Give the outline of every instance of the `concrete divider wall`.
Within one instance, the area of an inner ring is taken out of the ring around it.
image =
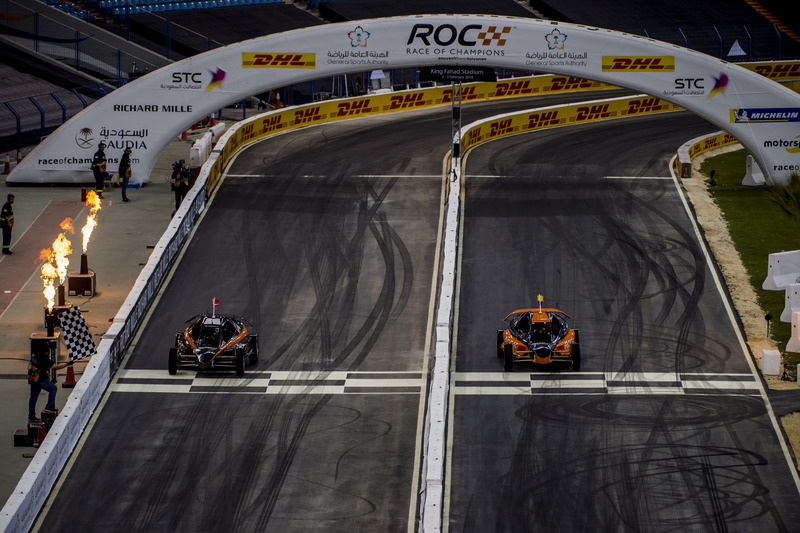
[[[780,317],[780,322],[791,322],[793,313],[800,312],[800,283],[790,283],[785,286],[785,306]]]
[[[793,312],[791,318],[791,334],[790,339],[787,343],[786,348],[786,352],[800,352],[800,312]],[[800,372],[797,376],[800,384]]]
[[[783,290],[789,284],[798,282],[800,279],[800,249],[793,251],[787,251],[769,254],[768,259],[768,273],[762,285],[762,289],[767,290]]]

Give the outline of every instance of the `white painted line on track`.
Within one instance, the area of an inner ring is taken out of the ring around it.
[[[453,395],[531,395],[565,393],[573,395],[600,395],[607,394],[632,395],[695,394],[758,395],[760,389],[759,382],[750,374],[682,374],[649,372],[621,374],[612,372],[560,373],[547,372],[539,373],[481,373],[457,372],[452,374],[451,389]]]
[[[232,375],[189,372],[180,372],[175,375],[170,375],[164,371],[123,369],[119,371],[113,384],[109,386],[109,391],[120,393],[210,394],[251,394],[274,395],[315,394],[422,394],[427,383],[427,376],[421,372],[405,371],[397,372],[343,371],[323,372],[263,371],[249,373],[242,377]]]
[[[414,178],[435,179],[439,180],[442,179],[442,175],[410,174],[353,174],[346,177],[355,178]],[[285,177],[285,175],[265,174],[227,174],[227,177],[234,178],[274,178]],[[321,179],[330,179],[332,175],[328,174],[317,175],[311,174],[303,174],[305,175],[290,176],[294,178]]]
[[[665,180],[672,181],[672,177],[645,176],[604,176],[604,179],[621,180]]]

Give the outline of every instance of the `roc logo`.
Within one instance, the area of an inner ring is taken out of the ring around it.
[[[674,56],[603,56],[601,65],[603,72],[673,72],[675,69],[675,60]]]
[[[491,26],[485,31],[481,31],[477,37],[480,45],[484,46],[488,46],[495,42],[499,46],[505,46],[506,42],[506,35],[511,32],[511,27],[507,27],[499,28],[495,26]]]
[[[506,27],[490,26],[485,29],[480,24],[469,24],[459,30],[453,24],[442,24],[435,27],[430,24],[415,24],[412,28],[406,44],[411,46],[417,39],[426,46],[431,46],[431,41],[440,46],[448,46],[456,42],[461,46],[467,47],[496,45],[501,47],[506,45],[507,38],[513,27]]]
[[[75,137],[76,144],[81,148],[86,149],[91,148],[94,142],[93,134],[93,130],[90,128],[83,128],[78,131]]]
[[[316,54],[312,53],[242,53],[242,68],[315,68]]]

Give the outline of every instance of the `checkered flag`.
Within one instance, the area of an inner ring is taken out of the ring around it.
[[[92,356],[96,354],[96,349],[90,332],[85,320],[80,311],[77,307],[71,306],[59,315],[60,322],[64,335],[64,340],[69,354],[68,361],[69,364],[88,356]]]

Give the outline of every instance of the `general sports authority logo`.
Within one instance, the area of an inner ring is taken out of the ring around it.
[[[562,33],[559,29],[554,29],[551,33],[546,35],[545,38],[548,43],[548,49],[552,50],[557,49],[565,49],[565,42],[567,38],[567,35]]]
[[[352,31],[348,32],[348,36],[351,42],[351,47],[367,47],[367,41],[371,34],[359,25]]]

